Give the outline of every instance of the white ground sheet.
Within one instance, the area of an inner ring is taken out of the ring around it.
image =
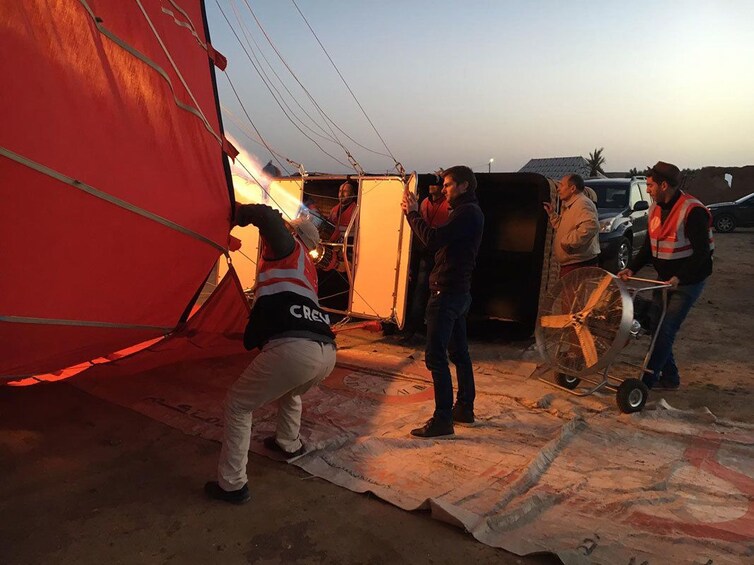
[[[465,528],[481,542],[520,554],[550,550],[567,564],[594,563],[625,565],[688,563],[709,565],[754,563],[754,430],[751,426],[719,420],[708,411],[684,412],[672,409],[672,393],[656,396],[641,414],[621,415],[611,394],[577,398],[534,379],[535,364],[510,361],[476,365],[477,387],[476,424],[457,427],[454,439],[413,439],[408,432],[430,416],[434,405],[430,376],[420,360],[360,351],[340,351],[338,368],[322,385],[305,396],[302,436],[309,451],[292,462],[307,472],[357,492],[368,491],[406,510],[430,508],[434,516]],[[216,440],[221,438],[223,397],[247,360],[239,356],[174,365],[132,375],[102,366],[73,378],[75,386],[189,433]],[[252,451],[269,456],[260,441],[274,430],[274,405],[254,414]]]

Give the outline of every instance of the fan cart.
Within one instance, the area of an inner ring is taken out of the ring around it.
[[[587,396],[603,388],[615,392],[618,406],[622,413],[638,412],[645,406],[649,390],[640,378],[646,370],[655,345],[657,332],[649,336],[649,346],[641,366],[624,360],[619,363],[639,370],[639,378],[622,378],[610,372],[624,348],[641,334],[641,325],[634,319],[635,301],[640,293],[661,292],[661,306],[656,326],[662,325],[667,305],[667,295],[670,284],[654,280],[632,277],[625,281],[599,268],[587,267],[570,272],[558,281],[544,297],[535,331],[537,347],[546,366],[555,373],[555,382],[540,376],[540,380],[577,396]],[[578,386],[583,382],[589,386]]]

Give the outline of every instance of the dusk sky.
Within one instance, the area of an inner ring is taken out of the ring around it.
[[[625,171],[665,160],[683,167],[754,165],[754,2],[749,0],[593,2],[563,1],[295,0],[396,158],[409,170],[424,172],[455,164],[467,164],[478,172],[486,171],[489,159],[494,157],[493,171],[518,171],[531,157],[586,156],[596,147],[605,147],[606,171]],[[284,84],[284,88],[262,58],[261,64],[287,106],[322,137],[300,127],[338,160],[348,162],[342,147],[324,138],[332,136],[323,119],[270,46],[249,10],[249,5],[278,50],[324,112],[355,141],[383,154],[386,150],[348,92],[291,0],[218,0],[250,54],[259,57],[258,45]],[[227,71],[253,121],[273,149],[314,171],[340,173],[349,170],[323,153],[290,123],[264,84],[220,12],[216,0],[206,0],[212,44],[230,60]],[[368,173],[392,169],[392,160],[365,150],[335,129],[338,138]],[[217,72],[221,101],[245,128],[252,130],[223,73]],[[224,115],[225,128],[247,150],[265,163],[271,155]]]

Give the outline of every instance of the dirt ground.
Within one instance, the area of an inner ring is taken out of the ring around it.
[[[0,564],[85,563],[465,563],[542,564],[559,562],[551,556],[520,557],[483,545],[456,528],[431,519],[425,512],[407,513],[367,495],[356,494],[309,476],[297,468],[251,454],[249,468],[252,503],[239,508],[206,500],[201,491],[202,483],[213,476],[219,444],[189,436],[143,416],[97,399],[63,382],[20,388],[0,387],[0,511]],[[664,396],[676,408],[706,407],[719,417],[754,423],[754,407],[751,402],[754,377],[751,341],[754,334],[754,293],[750,290],[754,272],[754,230],[739,230],[731,234],[716,234],[715,272],[680,333],[675,349],[683,384],[679,391]],[[531,342],[506,343],[493,337],[472,343],[472,357],[478,362],[493,363],[498,359],[532,358]],[[346,347],[420,355],[420,349],[397,348],[395,339],[356,332],[338,339]]]

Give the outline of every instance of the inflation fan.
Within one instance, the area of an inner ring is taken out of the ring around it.
[[[572,271],[559,280],[543,298],[535,332],[537,347],[546,364],[555,374],[555,383],[543,378],[540,379],[578,396],[585,396],[604,388],[615,392],[619,409],[625,413],[641,411],[647,401],[648,389],[639,378],[620,378],[608,373],[618,356],[629,343],[640,334],[638,322],[634,322],[634,300],[640,292],[660,291],[662,307],[656,327],[664,320],[668,283],[632,277],[625,282],[600,268],[588,267]],[[649,338],[649,346],[642,365],[622,361],[620,363],[636,368],[640,377],[645,371],[655,344],[656,333]],[[577,389],[582,381],[592,386]]]

